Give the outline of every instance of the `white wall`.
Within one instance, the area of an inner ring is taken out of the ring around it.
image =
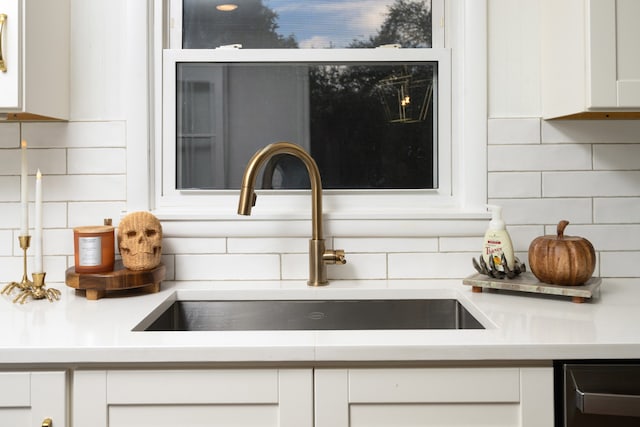
[[[544,26],[540,21],[538,2],[525,0],[489,0],[489,76],[488,195],[490,202],[503,205],[507,224],[520,241],[519,250],[525,250],[522,244],[541,234],[555,234],[555,225],[561,218],[570,221],[566,234],[584,236],[592,242],[598,253],[598,274],[604,277],[640,277],[640,125],[640,121],[542,121],[540,93],[540,54],[537,39]]]
[[[592,241],[599,255],[597,273],[605,277],[640,277],[640,165],[640,122],[545,122],[540,119],[538,34],[541,30],[536,2],[517,0],[489,0],[489,104],[488,189],[489,201],[502,204],[517,253],[525,261],[529,242],[538,235],[553,233],[560,218],[571,221],[567,234],[582,235]],[[127,1],[72,0],[72,117],[69,123],[0,123],[0,283],[21,279],[21,253],[18,245],[19,209],[19,142],[22,137],[29,142],[30,189],[37,166],[44,172],[45,227],[44,240],[45,267],[49,282],[63,282],[66,267],[73,265],[72,227],[99,224],[105,216],[117,220],[131,196],[125,175],[135,164],[141,141],[132,135],[127,125],[127,70],[122,66],[127,38],[117,16],[127,13]],[[186,239],[167,236],[163,245],[170,278],[182,280],[237,279],[304,279],[307,274],[307,238],[226,238]],[[454,237],[445,236],[405,238],[331,238],[328,245],[347,249],[349,264],[329,270],[329,278],[461,278],[473,272],[470,259],[480,251],[481,235]]]

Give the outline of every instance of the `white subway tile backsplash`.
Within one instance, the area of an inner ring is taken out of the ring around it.
[[[29,174],[34,177],[38,169],[40,170],[43,175],[61,175],[66,173],[66,166],[67,166],[65,149],[28,149]]]
[[[13,232],[10,230],[4,230],[0,229],[0,257],[13,255],[12,250],[14,243]],[[19,246],[18,245],[17,237],[15,241],[15,246]]]
[[[282,280],[308,280],[309,276],[309,256],[306,254],[281,254],[281,262]]]
[[[309,238],[229,238],[227,244],[227,251],[230,253],[285,253],[307,253],[309,249]]]
[[[473,237],[439,237],[439,252],[477,252],[481,251],[482,245],[482,236],[478,235]]]
[[[7,123],[0,123],[0,148],[20,148],[20,123],[9,122]]]
[[[219,253],[226,253],[226,239],[222,238],[163,238],[163,254],[196,254]]]
[[[66,224],[65,216],[66,210],[64,203],[43,203],[42,207],[43,247],[43,253],[47,254],[56,255],[63,246],[56,246],[59,239],[59,233],[63,232],[67,234],[72,232],[65,228]],[[22,250],[18,244],[18,237],[20,234],[20,210],[16,209],[14,213],[15,217],[10,220],[16,225],[13,227],[13,241],[15,244],[13,250],[13,256],[22,256]],[[33,203],[29,203],[29,235],[33,236],[34,218],[34,208]],[[69,254],[68,248],[59,252],[62,254]],[[48,244],[51,249],[47,250]]]
[[[541,172],[490,172],[488,175],[488,197],[493,198],[529,198],[541,196]]]
[[[542,143],[635,143],[640,142],[640,121],[634,120],[552,120],[548,121],[542,121]]]
[[[73,231],[69,229],[44,229],[43,234],[43,255],[74,255],[74,238]],[[19,256],[19,253],[14,254]]]
[[[640,197],[631,197],[617,198],[613,197],[611,198],[594,198],[593,202],[594,210],[594,223],[640,223]]]
[[[73,227],[103,224],[105,218],[111,218],[114,226],[118,225],[122,213],[125,209],[126,205],[124,201],[118,202],[68,202],[68,226]]]
[[[28,141],[29,146],[40,148],[45,148],[56,147],[65,148],[78,147],[82,148],[99,147],[126,147],[126,123],[122,121],[84,121],[80,122],[55,122],[51,123],[35,122],[22,123],[22,137]]]
[[[350,279],[369,280],[387,279],[386,254],[358,254],[350,253],[346,255],[347,263],[343,265],[327,265],[327,276],[329,280],[346,280]],[[309,276],[309,259],[308,254],[282,254],[282,280],[308,280]]]
[[[565,219],[577,223],[592,223],[592,201],[588,198],[569,198],[565,199],[490,199],[489,203],[503,206],[503,217],[507,226],[518,225],[555,224],[560,220]]]
[[[528,252],[529,246],[534,239],[545,234],[545,227],[541,225],[532,225],[528,226],[516,225],[511,225],[507,224],[507,229],[510,235],[515,252]],[[521,257],[521,260],[526,261],[526,256],[524,260]]]
[[[540,118],[497,118],[488,120],[488,144],[539,144],[541,139],[540,122]]]
[[[175,255],[175,272],[176,280],[280,280],[280,256],[271,254],[249,255],[232,254],[206,255]]]
[[[544,234],[555,234],[556,223],[563,218],[571,221],[566,234],[587,237],[596,247],[599,268],[595,272],[605,277],[640,277],[640,197],[640,143],[640,122],[542,121],[538,118],[493,118],[488,120],[488,203],[500,205],[518,257],[527,264],[528,246],[534,238]],[[18,280],[21,273],[21,252],[17,243],[19,220],[19,140],[22,135],[29,143],[30,222],[33,228],[33,202],[34,172],[39,167],[43,172],[45,221],[44,246],[47,282],[64,282],[64,270],[73,263],[73,227],[101,224],[104,218],[112,218],[115,227],[126,208],[126,123],[122,121],[72,122],[63,123],[0,123],[0,281]],[[328,279],[449,279],[457,281],[474,272],[471,261],[481,250],[483,232],[464,223],[459,235],[429,237],[348,237],[347,230],[340,230],[339,236],[327,239],[327,247],[345,249],[347,265],[328,265]],[[235,237],[193,238],[165,237],[163,245],[163,262],[168,270],[166,280],[307,280],[309,272],[308,237],[278,237],[276,230],[271,237]]]
[[[124,200],[126,197],[126,184],[124,175],[75,175],[53,176],[43,176],[43,200],[48,201],[113,201]]]
[[[382,237],[360,238],[346,238],[338,237],[334,239],[334,248],[344,249],[347,254],[358,253],[376,253],[399,252],[438,252],[438,238],[423,238],[419,237],[411,238],[396,238]]]
[[[170,281],[176,280],[175,279],[175,257],[172,255],[165,255],[163,254],[161,258],[161,262],[164,264],[165,268],[165,280]]]
[[[67,204],[63,202],[47,202],[43,204],[43,228],[62,228],[67,227]],[[35,203],[29,203],[29,212],[30,218],[29,223],[31,228],[33,228],[35,224]]]
[[[0,202],[13,202],[20,201],[20,176],[0,176]]]
[[[599,170],[636,170],[640,169],[640,144],[597,144],[594,145],[593,158],[594,169]]]
[[[20,229],[20,218],[21,212],[20,203],[0,203],[0,229]]]
[[[579,144],[551,145],[519,145],[515,146],[497,145],[488,147],[488,171],[523,171],[570,170],[583,170],[592,168],[591,146]]]
[[[388,259],[388,271],[389,279],[454,278],[463,278],[474,272],[471,261],[476,253],[415,253],[413,254],[389,254]]]
[[[125,148],[94,148],[84,149],[68,149],[68,174],[122,174],[126,173],[126,152]]]
[[[640,251],[630,252],[622,252],[615,251],[611,252],[600,252],[600,268],[599,275],[602,277],[633,277],[635,278],[640,277]]]
[[[604,225],[598,224],[588,225],[574,224],[570,223],[565,230],[565,234],[569,236],[579,236],[588,239],[592,244],[596,251],[640,251],[640,224],[626,224]],[[556,235],[556,226],[546,226],[547,234]]]
[[[0,282],[3,288],[8,282],[18,282],[21,280],[23,272],[23,261],[22,257],[8,257],[0,256]]]
[[[52,286],[63,291],[66,269],[68,268],[67,261],[65,256],[43,256],[43,265],[46,275],[46,282],[48,286]],[[2,287],[9,282],[20,281],[23,274],[23,257],[0,257],[0,283]],[[27,270],[29,273],[33,272],[33,256],[27,256]]]
[[[66,271],[73,263],[69,265],[68,262],[67,257],[63,256],[43,256],[43,265],[46,275],[46,282],[48,286],[55,285],[56,289],[62,290],[65,285],[66,275]],[[33,271],[32,267],[29,267],[29,271]]]
[[[66,173],[66,159],[65,150],[61,149],[37,149],[27,148],[27,159],[28,167],[27,171],[30,176],[34,176],[39,168],[43,174],[62,174]],[[21,173],[21,149],[4,149],[0,150],[0,175],[15,175],[19,176]]]
[[[595,197],[628,196],[640,196],[640,171],[589,171],[585,172],[543,172],[542,179],[543,189],[542,193],[544,197],[556,198],[559,197]]]
[[[347,263],[343,265],[327,265],[327,274],[330,279],[367,279],[371,280],[378,279],[387,279],[387,262],[385,254],[358,254],[352,253],[347,255]]]
[[[21,156],[20,149],[0,149],[0,175],[19,175],[21,172]]]

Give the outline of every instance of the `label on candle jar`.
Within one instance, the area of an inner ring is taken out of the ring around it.
[[[78,258],[79,266],[84,266],[88,267],[101,265],[102,261],[102,238],[98,236],[99,237],[78,237],[78,244],[79,256]]]

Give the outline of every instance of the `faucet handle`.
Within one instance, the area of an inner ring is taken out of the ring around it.
[[[339,249],[335,250],[326,250],[323,255],[323,260],[325,264],[346,264],[346,259],[344,250]]]

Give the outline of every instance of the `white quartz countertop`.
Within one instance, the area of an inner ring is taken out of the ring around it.
[[[90,302],[63,284],[52,284],[63,292],[59,302],[29,301],[22,305],[12,303],[13,296],[0,296],[0,364],[32,364],[55,363],[71,364],[156,363],[196,363],[201,362],[246,363],[294,362],[313,363],[348,361],[378,362],[409,361],[530,361],[559,359],[640,358],[640,279],[604,279],[599,296],[586,303],[578,304],[562,297],[546,297],[523,293],[495,292],[474,293],[459,280],[336,281],[323,288],[308,288],[304,282],[229,282],[223,283],[185,282],[163,282],[160,293],[144,295],[114,296]],[[132,330],[143,318],[167,298],[194,299],[421,298],[457,298],[487,328],[482,330],[308,331],[141,332]]]

